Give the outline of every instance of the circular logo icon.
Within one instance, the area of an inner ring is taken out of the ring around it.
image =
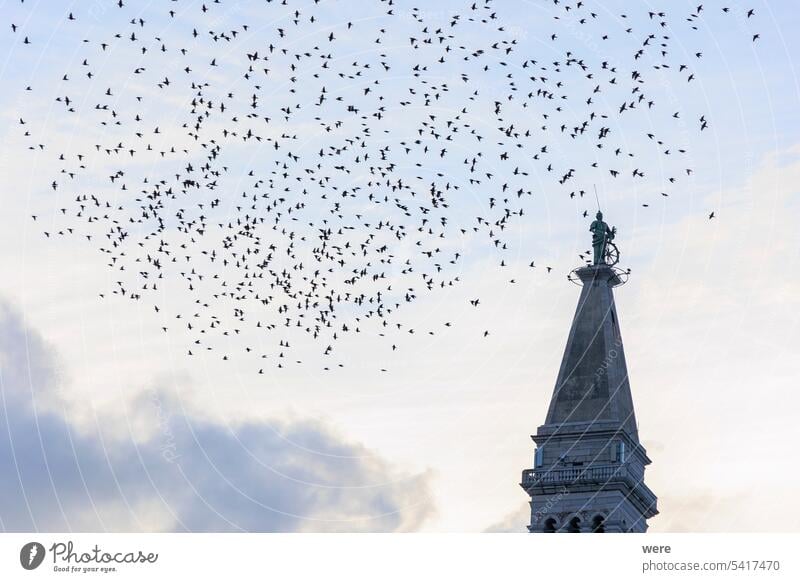
[[[43,545],[37,542],[29,542],[23,546],[20,552],[20,562],[23,568],[27,570],[32,570],[40,566],[44,559],[45,555],[45,549]]]

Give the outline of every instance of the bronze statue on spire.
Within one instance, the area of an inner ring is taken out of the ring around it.
[[[614,265],[618,260],[618,251],[613,243],[616,233],[616,227],[609,228],[608,224],[603,221],[603,216],[602,212],[598,210],[595,220],[591,224],[589,229],[592,233],[593,259],[593,265]],[[608,251],[613,250],[613,253]]]

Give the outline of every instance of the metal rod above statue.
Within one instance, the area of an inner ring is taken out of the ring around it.
[[[613,242],[616,234],[616,227],[609,227],[607,223],[603,221],[603,216],[602,212],[598,210],[595,220],[591,224],[589,229],[592,233],[593,259],[593,265],[607,265],[612,266],[617,264],[619,260],[619,252],[616,246]]]

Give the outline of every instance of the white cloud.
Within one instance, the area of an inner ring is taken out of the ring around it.
[[[108,424],[121,415],[107,417],[95,410],[95,425],[76,429],[58,410],[58,377],[51,351],[10,306],[2,304],[0,311],[3,413],[0,446],[0,528],[9,531],[185,531],[403,531],[417,529],[432,512],[428,474],[405,475],[361,445],[350,443],[325,425],[313,420],[252,422],[229,427],[193,417],[188,411],[190,405],[157,388],[127,404],[141,422],[128,424],[128,439],[122,439]]]

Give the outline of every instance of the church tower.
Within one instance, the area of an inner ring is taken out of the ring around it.
[[[615,232],[609,229],[598,212],[598,219],[593,223],[595,264],[574,270],[575,278],[582,288],[545,422],[532,437],[536,445],[533,468],[523,471],[521,485],[531,498],[530,532],[646,532],[648,519],[658,514],[656,497],[644,483],[645,467],[651,462],[639,441],[622,340],[612,289],[622,283],[622,271],[613,267],[619,254],[612,242]]]

